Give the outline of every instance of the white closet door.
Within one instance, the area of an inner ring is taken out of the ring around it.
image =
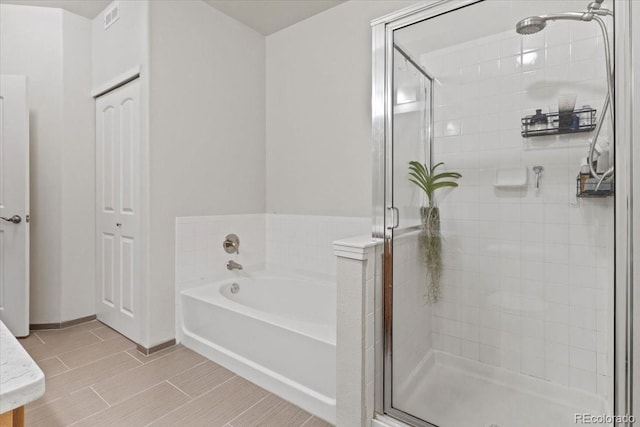
[[[139,298],[141,245],[140,240],[140,100],[139,81],[135,80],[96,99],[96,211],[97,215],[96,264],[96,306],[98,319],[133,340],[139,343]]]

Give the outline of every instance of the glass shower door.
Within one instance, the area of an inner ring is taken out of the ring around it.
[[[421,207],[425,205],[425,196],[408,180],[410,162],[416,161],[430,168],[433,124],[433,80],[429,72],[397,43],[394,47],[393,62],[393,103],[392,126],[393,143],[389,154],[392,158],[390,178],[393,183],[392,191],[387,199],[392,203],[395,225],[389,232],[392,244],[388,247],[392,252],[392,268],[391,279],[393,283],[392,306],[392,337],[393,357],[388,369],[391,383],[389,401],[392,407],[407,413],[413,413],[410,402],[421,376],[417,371],[425,362],[431,342],[430,312],[423,307],[425,289],[423,285],[425,271],[419,240],[421,229]]]
[[[385,293],[384,412],[415,426],[464,427],[568,427],[580,422],[579,413],[606,417],[613,412],[614,337],[614,196],[610,193],[583,193],[581,169],[596,134],[604,153],[614,147],[612,118],[603,110],[609,69],[604,54],[605,38],[596,22],[573,19],[575,10],[588,5],[573,1],[532,2],[487,0],[478,2],[443,2],[387,27],[387,61],[387,110],[385,207],[390,218],[385,234]],[[409,161],[423,163],[427,169],[442,162],[436,172],[460,172],[459,188],[443,187],[434,192],[439,211],[441,246],[430,244],[423,231],[421,208],[427,205],[423,191],[410,181]],[[542,23],[534,19],[515,27],[523,18],[540,15],[570,17]],[[575,100],[569,115],[575,126],[556,120],[566,108],[566,99]],[[603,15],[604,27],[612,34],[612,17]],[[434,279],[433,256],[441,260]],[[581,113],[594,110],[591,123]]]

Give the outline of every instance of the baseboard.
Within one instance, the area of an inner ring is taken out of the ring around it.
[[[83,317],[62,322],[52,323],[29,324],[30,331],[31,330],[59,329],[65,328],[91,321],[96,320],[96,315],[92,315]]]
[[[144,355],[147,356],[164,349],[172,346],[176,344],[176,340],[172,339],[154,346],[153,346],[149,348],[143,346],[139,344],[137,344],[137,350]]]

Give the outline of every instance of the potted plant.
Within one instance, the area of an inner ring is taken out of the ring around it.
[[[429,204],[420,208],[422,227],[420,239],[427,275],[427,289],[426,298],[429,303],[436,303],[440,295],[440,281],[442,270],[442,238],[440,230],[440,214],[434,196],[435,191],[441,188],[452,187],[458,187],[456,180],[463,176],[458,172],[449,172],[435,173],[436,169],[445,163],[441,162],[430,168],[425,164],[413,160],[409,164],[409,180],[423,190]]]

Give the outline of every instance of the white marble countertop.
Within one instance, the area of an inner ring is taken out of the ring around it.
[[[4,324],[0,320],[0,414],[7,412],[24,405],[41,397],[45,391],[45,380],[43,372]]]

